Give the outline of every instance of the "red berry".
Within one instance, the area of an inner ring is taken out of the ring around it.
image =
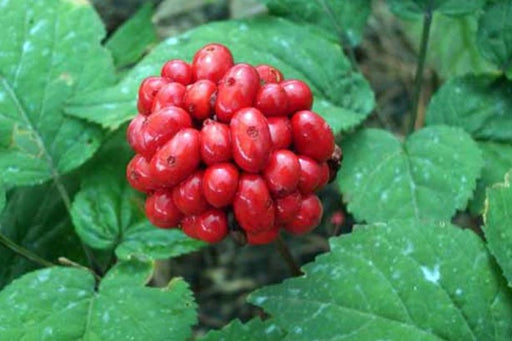
[[[229,122],[235,113],[240,109],[250,107],[253,105],[259,86],[259,77],[257,72],[253,67],[248,64],[240,63],[230,68],[219,84],[217,97],[215,105],[215,110],[218,120],[224,122]]]
[[[300,155],[298,158],[300,166],[300,172],[298,188],[302,194],[308,194],[313,192],[317,189],[321,179],[322,175],[322,168],[319,163],[312,159],[306,156]]]
[[[129,144],[136,152],[140,154],[145,152],[146,147],[145,146],[144,135],[143,131],[145,126],[147,122],[147,117],[143,115],[138,114],[130,123],[127,130],[127,139]]]
[[[287,117],[268,117],[267,120],[269,128],[271,138],[274,149],[287,149],[292,143],[292,129],[290,121]]]
[[[328,162],[322,162],[321,164],[320,162],[321,172],[319,182],[316,188],[315,187],[315,191],[322,189],[329,181],[330,177],[330,168],[327,163]]]
[[[164,78],[158,77],[148,77],[142,81],[139,89],[138,96],[138,101],[137,105],[139,113],[143,115],[150,115],[153,102],[156,95],[161,88],[167,84],[167,82]]]
[[[201,131],[201,157],[204,163],[208,165],[229,161],[232,157],[232,149],[230,128],[225,124],[208,119],[203,122],[203,127]]]
[[[287,223],[292,221],[295,217],[299,211],[300,207],[301,207],[302,197],[298,191],[296,191],[284,197],[276,199],[275,203],[276,207],[276,225],[280,226]]]
[[[161,228],[168,228],[177,227],[182,217],[182,213],[178,209],[173,203],[172,196],[170,191],[161,190],[156,192],[147,198],[145,205],[146,214],[150,222],[154,225]]]
[[[323,208],[318,196],[311,194],[303,198],[299,211],[294,220],[285,225],[284,228],[289,232],[293,234],[301,234],[309,232],[320,224],[323,212]]]
[[[330,219],[330,223],[336,226],[340,226],[344,224],[345,218],[344,213],[341,211],[335,211],[332,215]]]
[[[267,165],[263,172],[268,188],[274,197],[282,197],[294,192],[297,188],[301,171],[300,165],[297,156],[292,152],[286,149],[282,149],[273,152],[270,157]]]
[[[264,115],[269,116],[280,116],[287,115],[288,109],[288,99],[287,95],[285,91],[280,84],[274,84],[270,83],[262,86],[257,93],[255,103],[255,107],[261,111]]]
[[[184,108],[189,112],[191,116],[200,121],[207,119],[212,115],[215,102],[216,99],[217,87],[212,81],[206,80],[200,80],[187,87],[184,98]]]
[[[197,171],[179,184],[172,190],[173,201],[180,211],[186,215],[195,215],[205,211],[210,207],[203,194],[203,179],[204,171],[202,170]]]
[[[256,69],[259,75],[261,83],[263,84],[272,83],[277,83],[281,82],[284,78],[282,73],[277,69],[269,65],[262,64],[257,66]]]
[[[228,206],[232,203],[237,190],[239,177],[239,173],[236,167],[230,163],[218,163],[207,168],[204,175],[203,182],[203,192],[208,203],[217,208]]]
[[[279,233],[279,229],[277,228],[273,228],[271,229],[257,234],[249,233],[246,234],[247,238],[247,243],[250,245],[258,245],[267,244],[275,240],[277,237]]]
[[[167,107],[149,116],[145,125],[142,131],[144,142],[144,148],[143,155],[149,160],[152,158],[156,151],[180,131],[185,128],[191,127],[192,123],[191,119],[187,112],[180,108],[176,107]]]
[[[266,118],[262,115],[260,111],[254,108],[246,108],[237,112],[233,118],[230,124],[233,148],[233,156],[236,163],[243,169],[248,172],[256,173],[260,171],[266,166],[272,146],[272,142],[270,138],[270,134]]]
[[[164,85],[158,92],[155,97],[153,101],[151,112],[154,113],[163,108],[172,106],[179,107],[183,108],[183,99],[186,89],[182,84],[175,82]]]
[[[154,185],[152,179],[150,175],[149,165],[145,158],[137,153],[131,160],[127,165],[126,174],[127,179],[131,186],[135,189],[142,192],[146,192],[150,191],[154,189]]]
[[[161,186],[172,187],[183,180],[196,169],[200,162],[200,133],[196,130],[191,128],[187,128],[180,131],[157,152],[152,159],[150,165],[151,174],[155,182]]]
[[[192,81],[192,69],[190,65],[182,60],[178,59],[167,61],[162,68],[161,72],[161,76],[168,80],[170,82],[175,82],[179,83],[183,85],[189,85]]]
[[[206,242],[211,243],[215,243],[219,242],[227,236],[228,232],[228,223],[226,215],[223,211],[216,209],[211,209],[199,215],[197,219],[196,232],[198,238]]]
[[[308,85],[302,81],[298,80],[290,79],[292,80],[286,80],[280,83],[287,95],[289,104],[288,109],[288,113],[292,114],[300,110],[307,110],[311,109],[313,101],[313,96],[311,91]]]
[[[192,215],[190,216],[186,216],[181,220],[180,224],[183,232],[188,236],[195,239],[198,239],[197,232],[197,228],[198,222],[197,224],[198,216],[196,215]]]
[[[232,55],[228,48],[220,44],[208,44],[196,52],[193,59],[192,66],[192,71],[194,79],[195,80],[207,79],[217,83],[234,64]]]
[[[236,219],[242,228],[249,233],[260,233],[268,230],[274,227],[275,211],[274,205],[268,189],[264,180],[261,176],[254,174],[241,174],[238,189],[233,202],[233,209]]]
[[[294,147],[299,154],[308,156],[320,162],[328,160],[334,151],[335,141],[333,133],[330,127],[322,117],[311,111],[306,110],[298,112],[292,116],[291,121]]]

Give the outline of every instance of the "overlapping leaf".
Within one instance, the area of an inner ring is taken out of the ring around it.
[[[485,0],[387,0],[390,7],[393,12],[398,15],[405,18],[413,18],[428,11],[436,11],[447,15],[456,16],[468,14],[480,9],[485,4]]]
[[[78,269],[55,267],[32,272],[13,282],[0,293],[0,340],[32,340],[36,339],[63,340],[82,340],[86,341],[101,340],[187,340],[191,334],[190,327],[196,322],[195,305],[192,295],[186,283],[180,279],[173,279],[166,288],[150,288],[145,286],[152,272],[152,264],[132,261],[119,264],[109,272],[99,285],[99,289],[95,292],[95,279],[88,271]]]
[[[331,251],[304,267],[305,276],[288,280],[281,284],[261,289],[250,295],[249,301],[264,308],[272,316],[271,320],[288,332],[284,340],[374,340],[378,339],[397,340],[510,340],[512,336],[512,295],[481,239],[471,231],[465,231],[448,224],[417,223],[413,221],[396,221],[391,223],[357,227],[352,234],[331,240]]]
[[[481,153],[472,139],[461,129],[442,126],[436,126],[423,129],[413,134],[403,143],[386,131],[373,129],[366,129],[346,139],[342,145],[345,155],[342,167],[338,175],[338,181],[349,211],[360,221],[377,222],[400,218],[437,219],[450,219],[457,209],[463,209],[471,196],[482,167]]]
[[[88,93],[75,97],[66,110],[70,114],[96,122],[108,128],[114,128],[133,117],[136,112],[135,102],[140,81],[150,75],[158,75],[163,64],[170,59],[179,58],[191,61],[194,53],[207,43],[218,42],[227,45],[232,51],[237,62],[248,62],[255,65],[263,63],[271,64],[282,70],[286,78],[298,78],[307,81],[314,90],[316,102],[314,109],[326,118],[335,131],[352,128],[367,117],[374,105],[374,98],[368,84],[361,75],[352,71],[349,61],[344,57],[340,46],[321,36],[311,32],[309,28],[281,19],[270,17],[264,17],[247,21],[230,21],[207,24],[180,36],[171,38],[162,43],[129,73],[119,85],[108,90]]]
[[[84,1],[69,0],[41,1],[19,0],[5,0],[0,3],[0,25],[3,29],[0,41],[0,140],[0,176],[7,186],[39,183],[74,169],[90,158],[99,146],[102,133],[97,126],[63,115],[62,105],[73,95],[101,88],[113,82],[113,69],[109,54],[99,43],[105,34],[102,24],[90,4]]]

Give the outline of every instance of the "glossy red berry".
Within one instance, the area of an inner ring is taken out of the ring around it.
[[[158,92],[154,98],[151,111],[154,113],[164,108],[172,106],[179,107],[183,108],[183,100],[186,88],[182,84],[175,82],[164,85]]]
[[[232,140],[233,157],[236,162],[244,171],[256,173],[260,171],[266,166],[272,147],[272,143],[266,118],[256,108],[246,108],[238,111],[233,118],[230,124]]]
[[[197,222],[196,230],[197,238],[206,242],[211,243],[215,243],[219,242],[227,236],[228,232],[228,223],[226,215],[222,210],[216,209],[211,209],[199,215],[196,222]]]
[[[311,109],[313,101],[313,96],[311,91],[308,85],[301,81],[292,79],[283,81],[280,84],[286,92],[288,99],[289,106],[288,107],[288,113],[292,114],[300,110],[307,110]]]
[[[255,101],[255,107],[261,111],[265,116],[280,116],[287,115],[288,111],[288,98],[286,93],[282,86],[278,84],[269,83],[262,86],[258,91]]]
[[[199,121],[202,121],[212,116],[216,98],[217,91],[217,87],[215,83],[209,80],[200,80],[187,87],[183,101],[184,108],[189,112],[192,117]]]
[[[193,78],[192,71],[192,67],[187,63],[182,60],[178,59],[167,61],[162,68],[161,72],[161,76],[165,78],[168,82],[175,82],[179,83],[183,85],[187,85],[191,83]]]
[[[285,149],[289,148],[292,143],[292,129],[290,121],[287,117],[268,117],[267,120],[269,128],[271,138],[273,146],[273,149]]]
[[[195,239],[198,239],[197,233],[197,229],[198,223],[197,224],[198,216],[196,215],[191,215],[187,216],[184,216],[181,221],[180,224],[183,232],[188,236]]]
[[[145,115],[150,115],[153,102],[156,95],[161,88],[167,84],[167,82],[164,78],[160,77],[149,77],[144,79],[139,89],[137,107],[140,114]]]
[[[281,82],[284,78],[282,73],[277,69],[269,65],[264,64],[256,66],[256,69],[259,75],[261,84],[273,83],[277,83]]]
[[[316,188],[315,187],[315,191],[317,191],[321,189],[328,184],[330,177],[330,168],[327,163],[328,162],[323,162],[319,164],[321,168],[321,172],[319,182]]]
[[[192,66],[192,71],[194,80],[207,79],[217,83],[234,64],[232,55],[228,48],[220,44],[208,44],[196,52],[193,59]]]
[[[131,186],[135,189],[142,192],[149,192],[155,188],[150,174],[149,165],[145,158],[137,153],[131,160],[127,165],[126,174],[127,179]]]
[[[187,128],[180,131],[157,152],[152,159],[150,165],[150,172],[156,184],[165,187],[172,187],[182,181],[197,168],[200,162],[200,133],[196,130],[191,128]]]
[[[277,237],[279,234],[279,228],[276,227],[271,229],[257,234],[249,233],[246,234],[247,238],[247,243],[250,245],[258,245],[267,244],[274,241]]]
[[[239,173],[236,167],[230,163],[219,163],[211,166],[206,169],[203,179],[203,193],[208,203],[215,207],[219,208],[227,206],[232,203],[237,190],[239,178]]]
[[[269,230],[274,227],[275,213],[275,207],[269,191],[264,180],[261,176],[254,174],[250,174],[244,173],[240,177],[238,189],[233,202],[233,209],[236,219],[242,228],[249,233],[260,233]]]
[[[156,112],[149,116],[145,125],[142,131],[144,143],[144,148],[141,153],[149,160],[152,158],[156,151],[180,131],[191,126],[192,122],[187,112],[180,108],[176,107],[167,107]]]
[[[218,120],[222,122],[229,122],[235,113],[240,109],[250,107],[253,105],[259,86],[259,77],[257,71],[249,64],[240,63],[233,66],[225,75],[219,84],[217,97],[215,105],[215,110]]]
[[[154,225],[161,228],[169,228],[178,227],[179,223],[182,218],[182,214],[174,204],[171,193],[170,191],[163,190],[159,190],[147,198],[145,205],[146,214],[150,222]]]
[[[300,166],[300,173],[298,187],[299,191],[303,194],[307,194],[311,193],[317,189],[320,183],[322,175],[322,168],[319,163],[312,159],[306,156],[300,155],[299,154],[298,158]]]
[[[320,116],[312,111],[304,110],[296,113],[292,116],[291,121],[294,147],[299,154],[308,156],[320,162],[326,161],[333,154],[335,143],[333,132],[325,120]]]
[[[292,221],[296,216],[301,206],[302,198],[301,194],[297,191],[286,196],[275,200],[276,210],[276,225],[281,226],[287,223]]]
[[[274,198],[275,197],[282,197],[296,191],[299,181],[301,170],[298,158],[293,152],[285,149],[273,151],[270,157],[268,163],[263,172],[264,177],[268,187]]]
[[[201,131],[201,157],[203,162],[208,165],[229,161],[232,157],[232,151],[231,134],[229,126],[225,124],[208,119],[203,123],[203,127]]]
[[[284,227],[287,231],[293,234],[301,234],[309,232],[320,224],[323,212],[323,208],[321,203],[318,197],[313,194],[304,197],[301,203],[300,208],[295,218],[291,222],[287,223]]]
[[[175,187],[172,191],[173,200],[176,206],[184,215],[196,215],[205,211],[210,207],[203,194],[203,181],[204,171],[200,170],[194,173]]]
[[[145,126],[147,122],[147,116],[142,115],[138,114],[130,123],[127,130],[127,140],[129,144],[136,152],[140,154],[145,152],[146,147],[145,146],[144,135],[143,131]]]

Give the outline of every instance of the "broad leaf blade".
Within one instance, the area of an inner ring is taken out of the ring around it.
[[[127,264],[123,262],[110,272],[119,272],[113,276],[109,274],[101,283],[98,293],[94,291],[95,285],[93,275],[83,270],[57,267],[32,272],[15,281],[0,293],[0,304],[3,308],[0,312],[0,340],[40,339],[65,340],[118,340],[122,339],[145,340],[186,340],[190,335],[190,327],[196,322],[195,313],[195,303],[186,283],[180,279],[172,280],[166,288],[153,288],[145,287],[145,281],[128,281],[133,276],[140,279],[147,277],[148,267],[133,261]]]
[[[90,5],[84,1],[61,0],[51,2],[22,0],[7,0],[2,2],[0,13],[0,26],[5,28],[3,35],[10,38],[0,40],[0,123],[3,135],[0,139],[0,176],[7,186],[41,183],[46,180],[54,178],[79,166],[89,158],[99,146],[102,134],[98,127],[63,115],[62,106],[70,97],[78,92],[87,92],[112,84],[113,70],[108,52],[99,44],[105,33],[101,22]]]
[[[305,0],[263,0],[270,12],[274,15],[281,16],[300,23],[307,23],[315,25],[325,30],[326,34],[330,35],[335,39],[339,39],[346,40],[348,44],[355,46],[360,43],[365,25],[371,11],[371,0],[344,1],[330,0],[311,1]]]
[[[487,194],[486,206],[484,216],[485,225],[483,229],[485,234],[489,249],[495,257],[504,274],[508,281],[510,287],[512,284],[512,189],[510,185],[510,179],[512,175],[512,171],[506,174],[504,183],[498,184],[488,189]]]
[[[316,96],[315,109],[322,115],[327,111],[326,118],[336,132],[351,128],[363,121],[374,107],[374,96],[363,76],[351,70],[350,64],[339,46],[304,27],[285,20],[271,17],[265,17],[246,21],[229,21],[207,24],[180,36],[171,38],[159,45],[117,86],[104,91],[89,93],[75,98],[66,109],[69,114],[93,121],[111,129],[132,118],[136,112],[135,102],[140,81],[147,76],[159,74],[161,67],[167,60],[177,58],[190,61],[197,50],[206,44],[213,41],[225,44],[230,47],[237,62],[248,62],[255,65],[263,63],[271,64],[282,70],[286,78],[296,78],[304,80],[311,86]]]
[[[425,13],[427,11],[437,11],[446,15],[457,16],[468,14],[474,12],[479,9],[485,4],[485,0],[387,0],[388,3],[391,9],[395,14],[408,19],[414,18]]]
[[[512,337],[512,328],[508,322],[512,317],[512,297],[491,257],[480,238],[470,231],[463,231],[449,224],[428,224],[411,221],[396,221],[391,223],[358,227],[352,234],[331,240],[331,252],[318,258],[315,262],[304,267],[305,276],[259,290],[250,295],[249,301],[262,307],[272,315],[272,320],[289,331],[286,340],[374,340],[378,339],[403,340],[507,340]]]
[[[233,321],[223,328],[221,330],[211,331],[204,337],[199,339],[199,341],[252,341],[256,340],[265,341],[276,341],[283,340],[286,334],[273,320],[266,321],[262,321],[256,317],[243,325],[238,319]]]
[[[112,36],[108,40],[105,45],[111,52],[117,68],[122,68],[135,63],[140,59],[150,46],[157,43],[157,39],[156,30],[151,20],[153,13],[153,9],[151,3],[146,3],[137,11],[138,12],[116,30]]]
[[[404,145],[389,133],[382,130],[366,129],[346,139],[342,145],[344,152],[343,166],[338,175],[338,181],[349,211],[360,221],[375,222],[401,218],[434,219],[450,219],[457,209],[463,209],[471,195],[482,166],[481,154],[474,141],[461,129],[439,126],[422,129],[410,136]]]

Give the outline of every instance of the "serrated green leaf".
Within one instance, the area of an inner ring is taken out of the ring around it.
[[[386,0],[393,12],[397,15],[407,19],[413,19],[429,10],[434,11],[448,15],[455,16],[463,15],[471,13],[482,8],[485,3],[485,0]]]
[[[328,0],[312,1],[304,0],[262,0],[268,8],[271,14],[287,18],[298,23],[307,23],[315,25],[325,30],[326,34],[330,35],[334,39],[346,39],[349,44],[354,46],[360,43],[365,25],[371,11],[371,0],[365,0],[348,1]]]
[[[206,336],[199,339],[199,341],[252,341],[256,340],[263,341],[278,341],[283,340],[286,334],[274,321],[262,321],[256,317],[243,325],[238,319],[233,321],[220,330],[210,331]]]
[[[97,126],[64,115],[62,109],[64,103],[74,94],[96,90],[111,84],[114,79],[113,69],[109,54],[99,43],[105,33],[100,20],[90,5],[84,1],[69,0],[45,1],[17,0],[5,0],[0,5],[0,25],[3,29],[3,38],[0,42],[0,122],[2,135],[0,139],[0,176],[7,186],[34,184],[54,178],[79,166],[92,156],[100,144],[102,132]]]
[[[486,190],[489,186],[502,181],[504,176],[508,170],[512,169],[512,145],[500,143],[482,141],[477,143],[482,153],[484,164],[481,177],[477,183],[476,192],[475,190],[474,198],[470,201],[469,208],[472,213],[476,215],[483,213]]]
[[[512,170],[506,174],[504,183],[500,183],[487,190],[487,197],[485,206],[484,221],[484,226],[483,228],[489,249],[496,259],[504,274],[507,279],[510,287],[512,284],[512,189],[510,185],[510,179],[512,175]]]
[[[0,218],[0,231],[14,242],[31,251],[43,258],[52,262],[57,262],[58,257],[63,256],[80,263],[85,257],[79,240],[74,232],[65,206],[54,183],[37,186],[22,188],[10,191],[8,201],[4,211]],[[26,272],[39,268],[36,264],[3,247],[0,247],[0,288]],[[63,184],[69,193],[74,193],[77,187],[72,179],[64,179]]]
[[[428,63],[434,67],[443,78],[447,79],[454,76],[470,73],[480,74],[479,73],[491,72],[495,70],[481,55],[476,46],[477,15],[469,15],[458,17],[451,17],[438,13],[434,15],[431,29],[427,57]],[[422,20],[416,20],[412,21],[403,21],[405,27],[404,31],[410,39],[414,47],[419,49],[422,29]]]
[[[512,4],[512,0],[504,0],[488,5],[485,10],[484,14],[480,17],[478,29],[478,36],[477,43],[484,57],[493,63],[498,67],[504,71],[510,70],[512,66]]]
[[[105,127],[112,129],[132,118],[136,110],[135,100],[137,96],[137,90],[141,80],[145,77],[159,74],[161,66],[169,59],[178,58],[190,61],[197,50],[207,43],[216,42],[226,44],[232,51],[236,61],[254,64],[267,63],[279,68],[287,78],[297,78],[307,81],[315,94],[316,103],[314,107],[322,116],[326,112],[326,119],[335,131],[350,129],[364,120],[374,107],[374,96],[368,84],[361,74],[352,71],[349,61],[344,56],[340,46],[310,31],[310,29],[279,18],[265,17],[249,20],[219,22],[201,26],[178,37],[170,38],[159,45],[131,71],[120,84],[107,90],[85,94],[74,99],[66,109],[69,114],[96,122]]]
[[[116,68],[122,68],[135,63],[141,58],[151,45],[156,44],[158,40],[155,28],[151,20],[153,13],[153,9],[151,3],[145,3],[133,16],[114,32],[114,33],[108,40],[105,45],[109,49],[112,54]]]
[[[116,255],[122,259],[126,259],[135,254],[152,259],[171,257],[194,251],[202,247],[204,243],[191,239],[178,230],[161,230],[151,225],[144,216],[144,196],[132,189],[126,180],[125,171],[127,163],[133,154],[129,149],[124,136],[124,129],[120,129],[104,146],[89,166],[83,181],[82,188],[75,197],[72,207],[71,214],[76,232],[85,243],[93,248],[107,250],[115,249]]]
[[[94,277],[88,272],[78,269],[55,267],[32,272],[13,282],[0,293],[0,339],[5,340],[80,340],[88,341],[106,340],[187,340],[191,334],[190,327],[196,322],[195,311],[196,306],[187,284],[182,279],[175,279],[165,288],[155,288],[145,287],[146,282],[138,279],[146,278],[148,267],[135,261],[128,263],[122,263],[115,267],[101,282],[96,293]],[[136,282],[131,276],[136,276]]]
[[[391,223],[357,227],[351,235],[331,239],[331,251],[304,267],[305,276],[288,280],[281,284],[261,289],[250,295],[249,301],[264,308],[278,325],[288,329],[287,340],[443,340],[510,340],[512,336],[512,296],[481,239],[471,231],[464,231],[449,224],[418,223],[414,221],[396,221]]]
[[[434,219],[450,219],[458,209],[463,209],[471,195],[483,164],[480,152],[475,142],[461,129],[442,126],[434,126],[417,131],[408,138],[404,144],[391,134],[383,130],[366,129],[346,139],[342,145],[344,155],[343,166],[338,175],[338,181],[349,211],[360,221],[375,222],[401,218]]]

